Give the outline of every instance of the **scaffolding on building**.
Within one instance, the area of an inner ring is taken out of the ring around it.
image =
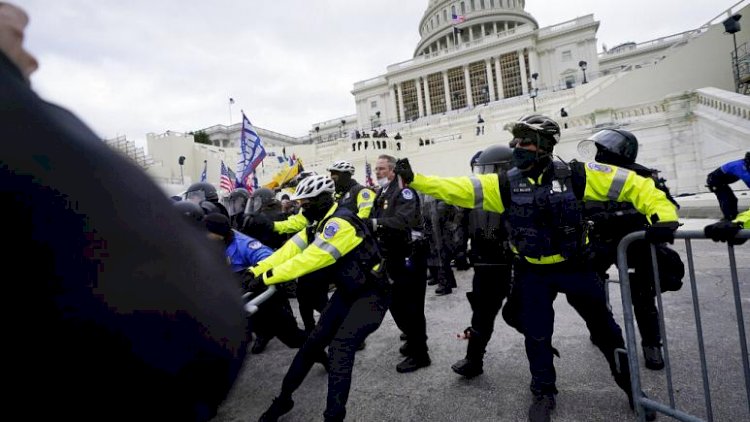
[[[732,52],[732,58],[735,69],[734,73],[736,90],[739,93],[746,95],[750,95],[750,47],[747,42],[739,46],[735,52]]]
[[[127,140],[125,134],[112,139],[105,139],[104,142],[113,149],[118,151],[129,158],[142,168],[145,170],[154,165],[155,164],[154,160],[151,156],[146,154],[143,147],[136,146],[134,142]]]

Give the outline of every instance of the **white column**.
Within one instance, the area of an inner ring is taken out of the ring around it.
[[[428,78],[426,75],[423,79],[424,86],[423,87],[425,95],[425,99],[426,103],[425,106],[426,112],[426,116],[428,116],[432,115],[431,104],[430,94],[429,89]]]
[[[467,102],[467,107],[473,107],[473,100],[471,92],[471,86],[469,70],[469,66],[465,64],[464,68],[465,86]]]
[[[486,72],[487,76],[488,85],[489,93],[489,99],[490,101],[494,101],[496,100],[494,92],[494,84],[492,76],[491,65],[492,62],[491,59],[485,59]]]
[[[415,81],[417,95],[418,109],[418,117],[424,117],[423,110],[423,106],[424,106],[421,93],[422,93],[422,88],[419,76]]]
[[[445,98],[446,107],[446,111],[451,111],[452,109],[452,103],[451,98],[448,78],[447,71],[443,71],[444,92]]]
[[[535,49],[528,49],[529,61],[529,68],[530,66],[529,72],[530,74],[537,73],[541,73],[539,68],[537,52]],[[534,88],[539,88],[540,80],[537,78],[536,82],[532,82]]]
[[[498,56],[495,60],[495,67],[497,80],[498,100],[504,99],[504,92],[502,80],[502,74],[500,64],[500,56]]]
[[[493,33],[495,36],[498,32],[497,23],[495,20],[493,23]]]
[[[398,101],[399,113],[400,120],[401,122],[405,122],[405,113],[403,101],[402,91],[400,85],[401,84],[396,84],[397,100]]]
[[[522,95],[528,94],[528,80],[526,74],[526,68],[524,59],[523,54],[523,50],[519,50],[518,53],[519,66],[521,75]]]
[[[504,31],[507,32],[509,28],[508,27],[508,23],[506,20],[504,23]]]
[[[469,42],[473,42],[474,38],[473,33],[473,27],[471,26],[469,26],[464,29],[469,31]]]

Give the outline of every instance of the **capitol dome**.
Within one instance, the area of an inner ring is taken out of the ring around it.
[[[428,55],[432,52],[447,48],[449,43],[457,44],[474,41],[490,35],[494,36],[523,25],[530,25],[533,30],[538,29],[538,25],[535,19],[525,11],[525,0],[430,0],[427,8],[419,24],[419,30],[421,38],[414,52],[414,56]]]

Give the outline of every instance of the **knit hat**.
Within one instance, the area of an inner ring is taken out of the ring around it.
[[[216,213],[205,215],[204,219],[205,225],[209,232],[214,233],[223,237],[227,237],[231,232],[231,226],[230,222],[228,218],[222,214]]]

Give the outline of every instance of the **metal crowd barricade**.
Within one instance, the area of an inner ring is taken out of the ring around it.
[[[649,408],[682,421],[704,421],[701,418],[676,409],[669,350],[665,325],[661,286],[655,247],[650,245],[659,318],[659,327],[662,334],[663,351],[669,399],[669,404],[640,396],[641,382],[634,324],[634,315],[627,261],[627,248],[634,241],[645,238],[645,232],[639,231],[625,236],[618,246],[617,255],[626,339],[626,346],[629,351],[628,357],[635,408],[640,421],[645,421],[644,408]],[[678,230],[675,234],[675,239],[685,239],[687,266],[694,313],[707,420],[714,421],[705,348],[691,240],[696,239],[707,239],[702,231],[692,230],[687,231]],[[742,365],[744,372],[744,384],[748,407],[750,411],[750,364],[748,360],[748,347],[746,338],[734,246],[727,244],[738,331]],[[742,230],[737,234],[737,238],[750,239],[750,230]]]
[[[276,291],[276,287],[272,285],[268,287],[265,291],[256,297],[248,301],[245,305],[245,309],[250,316],[258,311],[258,306],[264,302],[273,295]],[[250,293],[244,293],[242,297],[246,299],[252,294]]]

